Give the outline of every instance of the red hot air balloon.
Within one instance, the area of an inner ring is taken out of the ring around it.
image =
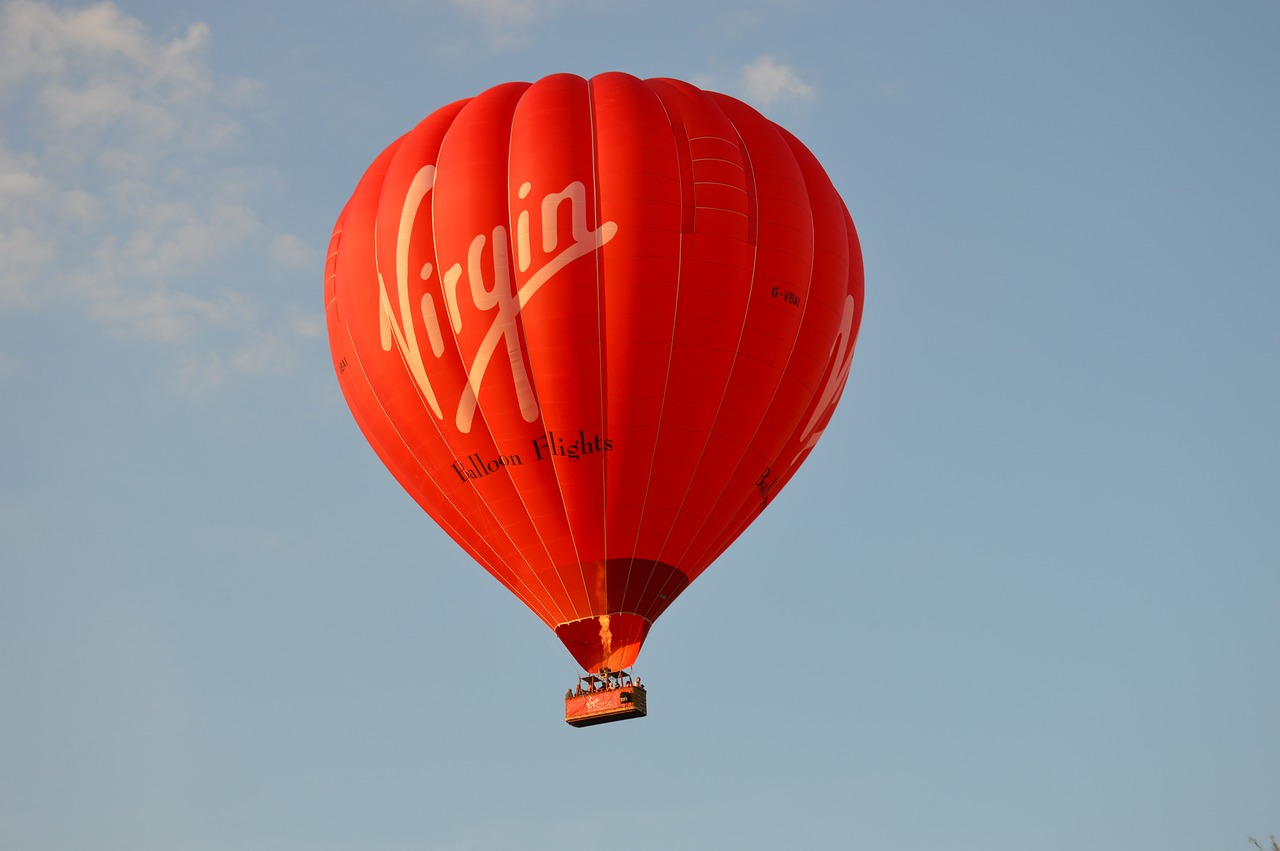
[[[733,98],[676,81],[610,73],[586,79],[571,75],[500,85],[436,111],[386,149],[367,170],[336,223],[327,259],[325,299],[331,350],[342,392],[366,439],[398,482],[461,547],[548,625],[586,672],[632,665],[653,622],[745,529],[792,476],[822,435],[845,385],[863,310],[863,271],[858,237],[845,206],[814,156],[788,132]]]

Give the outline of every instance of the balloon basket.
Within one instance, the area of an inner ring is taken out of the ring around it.
[[[567,692],[565,698],[565,722],[576,727],[584,727],[642,717],[647,714],[647,691],[638,678],[633,679],[628,671],[615,672],[605,668],[595,674],[590,674],[579,677],[578,684]]]

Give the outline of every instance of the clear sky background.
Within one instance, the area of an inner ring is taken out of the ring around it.
[[[0,847],[17,851],[401,851],[407,849],[835,848],[862,851],[1248,851],[1280,825],[1280,3],[1268,2],[993,2],[382,0],[342,3],[160,0],[91,5],[3,0],[0,20]],[[509,80],[612,70],[682,79],[743,98],[802,138],[824,163],[858,223],[866,259],[867,309],[845,401],[807,465],[755,524],[658,622],[635,670],[651,688],[648,719],[579,731],[563,724],[561,699],[577,668],[553,634],[447,540],[382,469],[342,403],[323,334],[322,275],[329,229],[364,168],[384,146],[438,106]]]

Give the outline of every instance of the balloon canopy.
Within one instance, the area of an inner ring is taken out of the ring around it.
[[[847,209],[814,156],[792,135],[740,101],[681,82],[610,73],[586,79],[568,74],[502,85],[439,109],[387,148],[369,167],[335,225],[327,258],[325,300],[331,351],[342,392],[364,436],[396,480],[458,544],[555,632],[585,671],[631,666],[654,620],[740,535],[797,471],[825,429],[848,376],[863,309],[863,269],[858,239]],[[708,658],[728,661],[719,647]]]

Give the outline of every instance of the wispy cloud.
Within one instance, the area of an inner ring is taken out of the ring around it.
[[[265,321],[247,296],[224,287],[214,269],[259,240],[260,223],[250,200],[256,186],[236,159],[242,129],[236,109],[255,88],[249,81],[219,79],[205,59],[211,35],[207,26],[196,22],[175,38],[157,38],[111,2],[64,10],[36,0],[13,0],[0,7],[0,310],[36,308],[53,303],[74,306],[103,324],[115,337],[184,346],[210,330],[232,330],[252,337]],[[287,236],[270,250],[274,260],[288,265],[304,261],[306,246]],[[220,370],[200,369],[206,379]]]
[[[539,20],[552,12],[561,4],[561,0],[451,0],[453,7],[480,24],[493,50],[522,46],[531,42],[530,30]]]
[[[273,238],[270,243],[269,250],[272,261],[282,267],[294,269],[321,268],[323,264],[323,260],[318,249],[293,235],[280,235]]]
[[[0,350],[0,377],[17,372],[23,364],[23,358],[9,355]]]
[[[742,83],[748,97],[752,102],[761,106],[769,106],[788,101],[805,101],[812,100],[816,94],[812,86],[803,80],[797,72],[789,66],[781,63],[771,56],[765,55],[745,66],[742,71]]]
[[[229,370],[221,354],[214,352],[180,352],[168,367],[165,377],[169,387],[185,396],[194,397],[203,397],[216,390],[224,384]]]

